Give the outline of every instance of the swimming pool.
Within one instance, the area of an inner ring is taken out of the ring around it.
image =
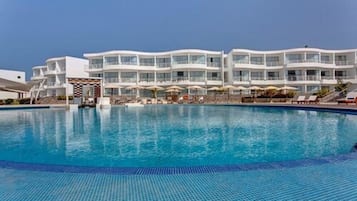
[[[44,109],[0,111],[0,160],[33,164],[61,165],[95,167],[188,167],[219,166],[299,160],[332,156],[348,153],[353,145],[357,140],[357,115],[303,110],[266,107],[212,106],[164,105],[139,108],[114,107],[110,109],[99,110],[93,109],[81,109],[77,111],[67,111],[59,109]]]

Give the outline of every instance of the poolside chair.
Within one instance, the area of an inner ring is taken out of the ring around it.
[[[197,101],[201,104],[205,103],[204,102],[204,97],[202,96],[198,98],[200,99]]]
[[[292,101],[292,103],[297,102],[295,103],[299,104],[305,103],[305,96],[298,96],[298,98],[297,99]]]
[[[157,104],[163,104],[163,100],[161,99],[157,99]]]
[[[146,104],[152,104],[152,99],[148,98],[147,100],[146,98]]]
[[[343,103],[347,105],[347,104],[352,103],[356,103],[357,105],[357,92],[349,92],[345,98],[343,99],[339,99],[337,100],[338,104],[343,104]]]
[[[183,104],[184,100],[184,98],[183,97],[179,97],[178,102],[179,104]]]
[[[313,95],[309,96],[309,97],[305,102],[305,103],[310,104],[314,103],[317,104],[318,102],[318,97],[316,95]]]

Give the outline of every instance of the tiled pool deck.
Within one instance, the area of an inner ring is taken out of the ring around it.
[[[313,160],[298,161],[287,163],[275,163],[245,166],[237,166],[226,169],[203,168],[202,171],[191,171],[167,170],[163,169],[158,173],[160,169],[142,170],[132,173],[109,171],[84,171],[84,169],[72,169],[68,167],[50,170],[43,166],[29,166],[22,164],[0,162],[0,196],[0,200],[44,200],[48,201],[55,200],[173,200],[306,200],[357,200],[357,153]],[[337,106],[345,108],[348,112],[355,113],[355,107]],[[312,106],[327,109],[334,109],[336,106]]]

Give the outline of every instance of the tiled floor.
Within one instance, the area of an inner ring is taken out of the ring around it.
[[[32,171],[8,169],[0,169],[0,200],[47,200],[120,200],[357,200],[357,160],[339,161],[321,165],[305,166],[291,168],[239,171],[215,173],[147,175],[132,175],[73,173],[61,173],[41,171]]]

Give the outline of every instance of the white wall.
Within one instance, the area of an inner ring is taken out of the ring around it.
[[[25,83],[25,72],[21,71],[5,70],[0,69],[0,78],[6,79],[17,82]]]
[[[87,77],[89,76],[87,72],[85,72],[85,68],[89,63],[87,59],[76,58],[74,57],[68,57],[67,55],[66,60],[66,76],[69,77]]]

